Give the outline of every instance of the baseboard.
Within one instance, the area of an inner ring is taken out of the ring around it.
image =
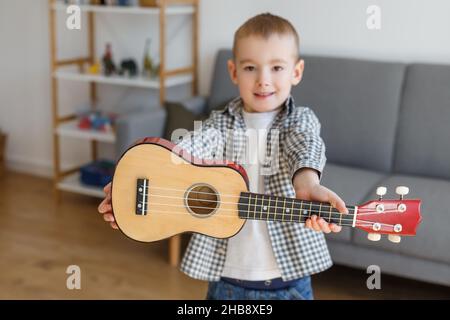
[[[53,178],[53,167],[46,161],[39,160],[26,158],[18,156],[8,156],[8,159],[6,159],[6,170],[9,170],[17,172],[29,174],[42,177],[49,178]]]

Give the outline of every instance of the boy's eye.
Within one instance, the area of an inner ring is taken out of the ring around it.
[[[275,71],[282,71],[283,69],[283,67],[281,66],[274,66],[273,69]]]
[[[256,67],[250,66],[245,66],[244,69],[246,71],[253,71],[255,68]]]

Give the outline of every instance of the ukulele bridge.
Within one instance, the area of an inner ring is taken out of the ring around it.
[[[145,215],[147,214],[147,210],[148,204],[147,206],[148,198],[148,192],[149,180],[140,178],[138,180],[137,178],[136,195],[136,215]]]

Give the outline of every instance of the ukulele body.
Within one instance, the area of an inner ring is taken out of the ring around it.
[[[242,167],[234,164],[218,163],[207,165],[202,161],[196,158],[189,159],[190,155],[176,150],[176,145],[163,139],[153,138],[148,138],[142,143],[134,146],[127,150],[117,164],[112,183],[112,205],[117,225],[125,235],[137,241],[150,242],[159,240],[185,232],[195,232],[218,238],[228,238],[239,232],[246,220],[238,217],[238,202],[241,192],[248,190],[248,179]]]

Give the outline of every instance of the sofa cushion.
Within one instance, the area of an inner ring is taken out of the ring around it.
[[[450,178],[450,152],[448,147],[450,139],[450,65],[431,65],[417,64],[408,67],[399,123],[398,136],[395,160],[395,173],[422,175],[441,178]]]
[[[227,60],[232,58],[232,51],[229,49],[223,49],[218,52],[215,60],[214,71],[211,81],[210,93],[208,101],[208,107],[209,111],[215,110],[223,107],[226,103],[239,95],[239,91],[236,85],[233,84],[230,78],[227,67]]]
[[[327,157],[331,162],[373,170],[388,172],[392,169],[394,144],[401,92],[405,69],[405,65],[397,63],[377,62],[351,59],[305,56],[305,69],[302,82],[292,90],[297,105],[305,105],[311,107],[316,113],[322,124],[322,136],[327,146]]]
[[[362,204],[362,201],[370,194],[374,194],[374,189],[377,185],[386,175],[366,170],[353,168],[327,163],[322,176],[321,184],[329,188],[338,194],[345,202],[347,206]],[[352,228],[344,227],[340,233],[331,233],[326,235],[328,239],[343,241],[351,241]]]
[[[381,183],[388,188],[388,192],[389,198],[397,199],[398,197],[395,193],[395,186],[404,185],[410,187],[410,192],[406,198],[413,199],[418,198],[423,200],[421,207],[421,212],[423,219],[417,230],[417,235],[414,237],[403,237],[401,242],[397,244],[388,241],[387,237],[383,236],[381,241],[377,242],[372,242],[367,239],[367,234],[357,229],[354,234],[354,242],[359,245],[372,247],[419,258],[423,258],[441,262],[450,263],[450,252],[449,248],[450,240],[450,215],[447,201],[450,194],[450,181],[428,178],[400,175],[393,175]]]

